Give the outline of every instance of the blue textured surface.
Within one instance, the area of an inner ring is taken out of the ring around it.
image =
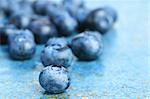
[[[37,46],[37,52],[32,60],[24,61],[14,61],[8,58],[8,54],[6,50],[7,46],[1,46],[0,57],[0,99],[40,99],[38,98],[45,99],[50,98],[57,99],[57,97],[63,98],[67,96],[71,99],[95,99],[104,98],[109,99],[107,98],[120,99],[118,98],[125,99],[136,99],[150,97],[150,65],[148,62],[150,58],[150,53],[147,51],[150,51],[149,42],[149,34],[148,25],[150,28],[150,24],[148,24],[148,14],[150,10],[147,5],[150,5],[150,0],[106,0],[87,0],[88,7],[93,8],[104,5],[108,5],[113,7],[117,10],[119,15],[119,19],[115,26],[115,29],[111,31],[103,37],[104,45],[104,51],[100,59],[96,61],[90,62],[75,62],[74,66],[69,68],[72,80],[71,86],[65,93],[58,95],[47,95],[41,87],[38,82],[38,76],[43,67],[41,65],[39,60],[40,53],[44,46]]]

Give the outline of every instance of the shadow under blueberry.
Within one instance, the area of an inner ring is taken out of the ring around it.
[[[46,98],[51,99],[69,99],[70,96],[66,91],[59,94],[54,94],[53,92],[53,94],[46,91],[45,91],[41,94],[43,95],[39,98],[42,99],[48,99]]]
[[[0,49],[1,53],[0,51],[0,57],[4,59],[7,58],[9,58],[9,52],[8,54],[9,50],[9,47],[6,45],[0,45]]]
[[[15,59],[14,59],[10,56],[9,51],[9,47],[4,45],[5,46],[0,47],[1,51],[2,49],[1,55],[1,59],[2,57],[4,61],[8,63],[6,64],[10,67],[8,68],[14,69],[19,71],[22,70],[27,70],[27,71],[31,70],[32,71],[34,69],[44,67],[40,65],[39,67],[40,59],[40,57],[39,56],[43,47],[44,46],[38,46],[36,49],[35,55],[29,59],[24,59],[26,60],[21,59],[23,60]]]
[[[4,51],[6,54],[9,50],[8,49],[9,47],[5,45],[1,45],[1,49],[3,53]]]

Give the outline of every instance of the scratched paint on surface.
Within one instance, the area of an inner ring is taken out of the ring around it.
[[[119,19],[115,26],[115,28],[111,30],[108,34],[104,35],[103,39],[104,45],[104,51],[102,55],[99,60],[94,61],[90,62],[75,62],[74,66],[69,69],[71,77],[71,85],[68,90],[64,93],[59,95],[47,95],[41,87],[38,82],[38,76],[43,67],[40,62],[40,55],[42,48],[43,50],[43,45],[37,46],[36,54],[32,60],[24,61],[15,61],[10,59],[7,52],[7,46],[1,46],[0,57],[0,99],[8,99],[12,98],[23,99],[42,99],[53,98],[55,99],[59,97],[63,98],[67,97],[73,99],[87,99],[88,96],[91,99],[99,99],[99,97],[106,98],[112,98],[117,97],[123,99],[132,98],[141,98],[150,97],[150,67],[148,61],[150,55],[148,52],[148,32],[150,32],[148,29],[148,6],[150,3],[148,0],[121,0],[123,1],[115,0],[107,0],[109,1],[103,0],[101,1],[97,0],[93,1],[87,0],[87,6],[91,8],[95,8],[102,5],[108,5],[113,7],[117,10],[119,15]]]

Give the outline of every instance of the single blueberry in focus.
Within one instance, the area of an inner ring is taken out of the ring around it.
[[[29,24],[28,28],[34,33],[35,37],[36,43],[42,44],[47,42],[48,39],[52,37],[56,37],[58,35],[57,32],[55,25],[51,23],[49,19],[46,17],[41,17],[43,18],[38,18],[34,20]]]
[[[112,27],[114,23],[117,19],[117,14],[115,10],[111,8],[107,7],[103,7],[105,8],[98,8],[92,11],[91,12],[88,16],[86,20],[87,25],[87,29],[88,28],[92,30],[96,30],[102,33],[103,34],[110,30]]]
[[[61,36],[62,35],[67,36],[71,35],[76,31],[78,23],[77,22],[64,8],[60,7],[53,6],[49,6],[47,10],[47,12],[49,16],[53,22],[56,26]]]
[[[26,31],[22,32],[24,31],[20,31],[20,33],[12,34],[9,38],[9,51],[10,55],[13,59],[20,60],[24,60],[32,58],[35,53],[36,47],[33,37],[33,35],[31,36],[30,37],[31,33],[29,36],[29,32]]]
[[[72,50],[75,55],[76,56],[77,56],[79,60],[83,60],[87,61],[94,60],[98,58],[102,52],[102,46],[101,35],[97,32],[89,31],[85,31],[87,32],[84,32],[80,34],[79,34],[72,39],[71,44],[71,46],[70,44]]]
[[[65,41],[61,42],[60,41],[62,40],[55,39],[55,42],[54,39],[51,40],[49,40],[48,45],[49,46],[46,46],[42,52],[41,56],[41,60],[44,66],[53,65],[60,65],[66,67],[67,67],[71,66],[73,62],[73,57],[74,59],[71,49],[67,46]],[[53,42],[50,42],[51,41]]]
[[[40,72],[39,78],[39,82],[42,87],[48,92],[52,94],[58,94],[64,92],[70,85],[70,78],[68,74],[68,72],[63,66],[51,65],[52,66],[45,67],[41,73]]]

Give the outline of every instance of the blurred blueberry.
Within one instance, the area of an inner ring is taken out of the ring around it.
[[[52,66],[45,67],[41,73],[40,72],[39,78],[39,82],[42,87],[48,92],[51,94],[58,94],[64,92],[70,85],[70,78],[67,71],[63,66],[51,65]]]
[[[29,15],[31,16],[33,13],[32,2],[28,0],[19,0],[19,6],[20,10],[19,8],[16,12]]]
[[[78,31],[81,32],[85,31],[86,29],[86,20],[88,16],[90,11],[88,9],[84,8],[78,8],[77,12],[73,13],[75,14],[73,15],[78,22],[79,26],[78,24]]]
[[[112,27],[114,23],[117,19],[117,15],[115,11],[116,10],[112,10],[114,9],[107,7],[103,7],[105,8],[98,8],[92,11],[91,12],[88,16],[86,21],[87,23],[87,28],[90,28],[92,30],[97,30],[103,34],[110,30]]]
[[[0,24],[0,44],[6,44],[8,39],[8,35],[12,34],[16,29],[16,27],[12,24],[5,24],[5,27],[4,24],[2,24],[4,25]]]
[[[13,13],[10,17],[10,23],[16,25],[17,27],[21,29],[22,28],[27,28],[27,25],[28,27],[30,20],[31,22],[31,16],[26,15],[28,14],[17,13]]]
[[[10,19],[10,23],[13,24],[14,24],[19,28],[26,28],[31,20],[32,16],[33,16],[33,12],[31,4],[29,1],[21,0],[22,1],[19,0],[18,3],[18,8],[13,11],[13,13],[11,13],[9,19]]]
[[[109,15],[113,18],[113,22],[116,22],[118,18],[118,16],[116,10],[111,7],[106,6],[102,8],[105,10],[108,14],[111,14]]]
[[[52,5],[53,4],[51,0],[37,0],[32,4],[34,5],[32,5],[35,12],[36,13],[42,15],[46,15],[47,11],[47,7]]]
[[[83,0],[63,0],[63,5],[64,7],[74,19],[76,19],[78,23],[78,29],[80,32],[85,30],[85,22],[88,15],[90,11],[85,7],[85,4]]]
[[[81,22],[85,19],[85,15],[86,16],[88,11],[87,10],[84,5],[84,1],[82,0],[63,0],[63,5],[64,7],[71,15],[72,16],[76,19],[77,19],[77,21]]]
[[[47,17],[42,17],[41,19],[41,17],[36,19],[32,21],[31,21],[28,27],[34,34],[35,36],[36,43],[42,44],[47,42],[48,39],[52,37],[56,37],[57,35],[57,31],[55,25],[52,23],[50,21]]]
[[[10,36],[13,37],[9,43],[9,50],[10,56],[14,59],[19,60],[23,60],[32,58],[35,53],[35,46],[36,48],[35,44],[34,39],[25,33],[23,33],[25,34],[21,33],[14,36]],[[22,30],[21,32],[23,32]]]
[[[65,6],[69,6],[69,5],[73,6],[77,8],[84,7],[85,5],[83,4],[85,4],[84,0],[63,0],[63,5]]]
[[[74,59],[72,52],[68,46],[63,46],[66,44],[61,42],[56,42],[59,40],[57,39],[58,40],[54,42],[56,43],[45,47],[43,51],[42,52],[41,56],[41,60],[44,66],[53,65],[60,65],[66,67],[67,67],[71,66],[73,62],[73,57]]]
[[[49,16],[53,22],[57,27],[59,31],[60,35],[68,36],[73,34],[76,30],[77,29],[77,25],[78,25],[76,20],[72,17],[71,16],[63,7],[49,6],[47,10],[47,12]]]
[[[17,0],[0,0],[0,9],[4,12],[6,16],[9,16],[17,10],[19,9],[19,5]]]
[[[8,33],[8,40],[9,42],[13,41],[16,36],[24,36],[24,38],[33,40],[34,42],[34,37],[31,31],[27,30],[28,29],[24,30],[19,30],[15,29],[17,30],[14,29],[9,32],[11,33]],[[13,27],[13,26],[12,25],[12,27]]]
[[[78,11],[74,13],[74,17],[77,19],[80,24],[84,23],[86,19],[87,15],[88,17],[89,10],[88,10],[85,8],[80,8],[77,10]]]
[[[5,25],[2,18],[1,20],[0,18],[0,44],[6,44],[7,39],[6,36],[7,38],[6,33],[4,33],[2,29],[3,29]]]
[[[84,32],[75,36],[72,40],[71,45],[70,45],[72,50],[75,55],[76,56],[77,56],[79,60],[83,60],[87,61],[94,60],[98,58],[102,52],[102,46],[101,35],[97,32],[87,31],[85,32]]]

